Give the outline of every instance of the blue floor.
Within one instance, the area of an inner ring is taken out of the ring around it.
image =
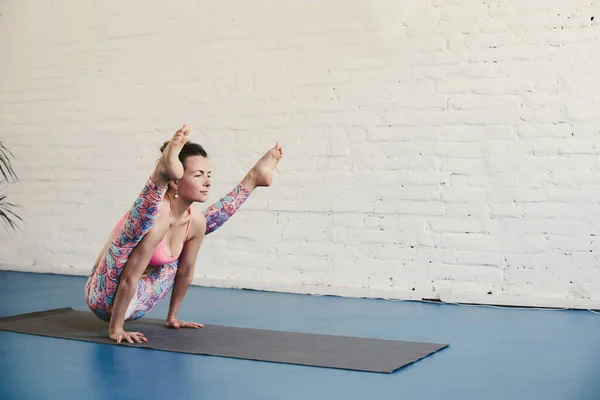
[[[391,375],[348,371],[163,352],[33,336],[0,331],[0,349],[2,370],[0,374],[0,398],[4,400],[51,399],[328,399],[459,399],[463,400],[526,399],[600,400],[600,316],[586,311],[547,311],[464,306],[294,295],[191,287],[180,312],[180,318],[206,323],[268,329],[415,341],[449,343],[450,347]],[[86,310],[83,298],[85,278],[0,271],[0,316],[65,307]],[[168,298],[147,316],[153,318],[165,317],[168,305]]]

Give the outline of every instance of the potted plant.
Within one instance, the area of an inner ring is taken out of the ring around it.
[[[2,189],[7,185],[18,180],[17,176],[12,166],[11,161],[14,157],[10,150],[6,147],[2,141],[0,141],[0,183]],[[0,219],[7,227],[11,227],[13,229],[17,229],[16,220],[23,220],[20,216],[16,214],[14,210],[17,206],[11,203],[7,199],[7,195],[0,191]]]

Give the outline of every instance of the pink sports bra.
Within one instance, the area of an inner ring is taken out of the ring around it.
[[[165,242],[164,237],[158,244],[153,253],[151,258],[149,262],[150,265],[159,266],[170,263],[177,261],[180,255],[173,257],[169,257],[166,253],[164,248]],[[127,214],[125,214],[119,221],[115,227],[113,231],[117,235],[118,229],[126,218]],[[185,244],[193,218],[190,217],[190,221],[188,223],[183,243]],[[191,217],[192,210],[190,206],[189,211]]]

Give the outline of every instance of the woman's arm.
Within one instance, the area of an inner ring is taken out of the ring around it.
[[[131,253],[124,267],[119,281],[115,298],[112,309],[112,313],[109,328],[109,335],[111,339],[115,340],[119,343],[123,340],[127,340],[132,344],[134,340],[139,342],[148,340],[141,333],[137,332],[124,332],[125,315],[128,307],[132,299],[136,292],[139,279],[147,267],[154,251],[156,247],[165,234],[167,227],[164,222],[164,218],[158,220],[152,228],[143,238]]]
[[[185,327],[193,327],[194,329],[203,325],[191,322],[178,321],[177,316],[179,309],[187,291],[193,280],[196,260],[206,232],[206,218],[202,213],[198,212],[193,215],[192,226],[190,230],[191,235],[184,245],[182,252],[179,259],[179,263],[176,275],[167,318],[167,326],[176,328]]]

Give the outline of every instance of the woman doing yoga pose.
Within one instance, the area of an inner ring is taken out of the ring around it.
[[[196,202],[205,202],[210,186],[210,165],[206,151],[199,145],[187,141],[190,131],[186,124],[161,148],[162,155],[150,177],[132,206],[116,225],[95,263],[85,288],[85,297],[88,306],[96,316],[109,323],[109,337],[119,343],[124,340],[130,343],[148,341],[141,332],[128,332],[124,330],[124,322],[141,318],[173,289],[165,325],[174,328],[201,328],[201,324],[177,320],[177,314],[186,292],[193,279],[197,256],[205,235],[213,232],[225,223],[240,207],[256,187],[271,185],[273,171],[283,154],[282,146],[278,143],[264,155],[236,187],[204,212],[194,212],[192,205]]]

